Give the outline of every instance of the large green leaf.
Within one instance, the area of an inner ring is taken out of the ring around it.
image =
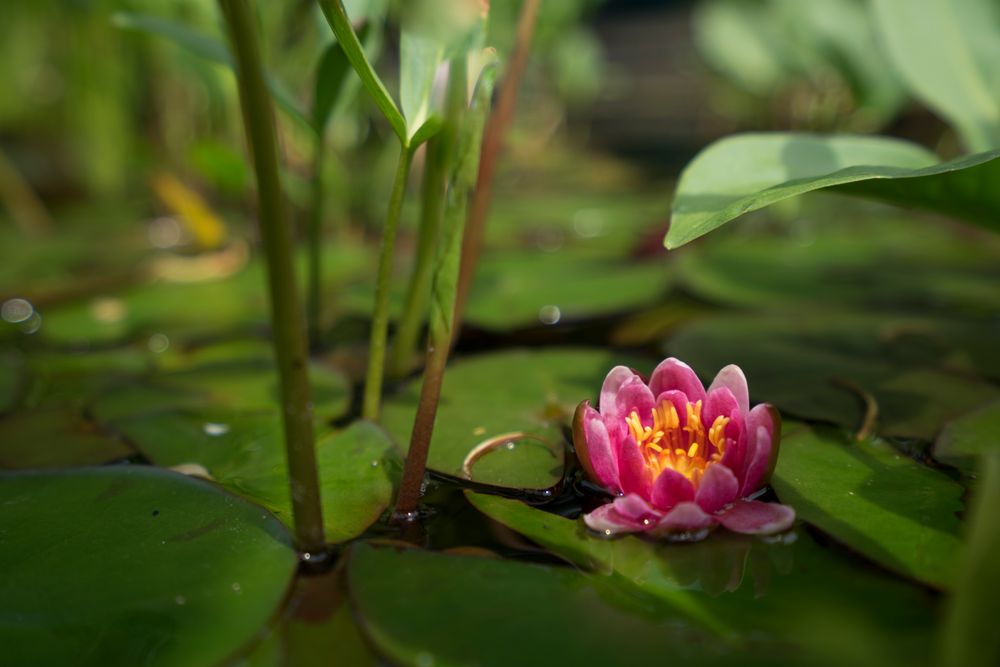
[[[208,475],[223,486],[268,508],[288,525],[292,523],[290,491],[280,418],[276,411],[242,413],[227,409],[198,408],[146,413],[113,421],[110,426],[120,433],[153,463]],[[392,476],[399,457],[382,430],[368,422],[356,422],[345,430],[320,437],[316,444],[318,470],[321,481],[322,508],[327,540],[334,543],[353,539],[375,522],[388,505],[393,492]]]
[[[390,663],[415,667],[469,665],[657,664],[667,655],[681,664],[704,665],[726,664],[738,652],[659,605],[645,603],[600,579],[591,579],[571,569],[483,558],[374,547],[362,544],[354,546],[347,566],[352,604],[367,637]],[[776,664],[772,654],[766,663]]]
[[[968,148],[974,151],[1000,148],[1000,6],[993,0],[923,0],[917,12],[908,0],[873,0],[872,9],[883,43],[894,66],[914,94],[954,125]]]
[[[788,414],[809,419],[829,421],[852,429],[861,425],[867,398],[876,402],[878,434],[931,441],[946,422],[999,397],[996,387],[970,373],[997,373],[996,348],[987,342],[995,338],[992,325],[963,325],[946,321],[801,310],[791,313],[755,315],[722,315],[702,318],[680,327],[667,343],[666,350],[691,364],[707,381],[720,367],[734,362],[745,370],[754,400],[771,403]]]
[[[609,583],[623,590],[632,589],[666,603],[696,625],[712,627],[737,647],[748,640],[782,643],[804,664],[882,664],[885,655],[927,664],[930,638],[927,634],[935,618],[932,595],[874,571],[850,557],[819,545],[806,532],[796,531],[779,540],[764,541],[718,530],[700,543],[657,543],[630,535],[608,540],[587,530],[579,520],[575,521],[535,509],[519,501],[466,492],[469,499],[483,513],[587,571],[606,575]]]
[[[559,483],[563,476],[565,441],[564,431],[578,402],[595,398],[606,374],[615,364],[631,364],[639,368],[652,368],[649,362],[601,350],[564,348],[538,351],[514,350],[460,359],[452,363],[445,374],[428,461],[429,468],[454,476],[463,476],[463,463],[471,450],[484,443],[494,442],[497,446],[477,461],[472,469],[474,481],[512,488],[548,489]],[[398,394],[387,399],[383,408],[382,422],[395,441],[404,446],[408,443],[419,396],[420,379],[409,382]]]
[[[135,452],[126,443],[102,433],[96,424],[65,408],[43,408],[22,411],[0,419],[0,469],[55,468],[97,464],[132,456]]]
[[[814,429],[798,423],[786,426],[772,483],[782,500],[796,509],[798,516],[885,567],[938,588],[948,588],[954,581],[960,544],[958,534],[963,488],[944,474],[914,461],[883,441],[875,439],[851,440],[840,431],[828,428]]]
[[[802,134],[774,133],[737,135],[717,141],[698,154],[682,173],[674,201],[670,228],[665,241],[667,248],[676,248],[741,215],[798,195],[826,188],[947,213],[996,230],[1000,204],[1000,196],[991,185],[1000,175],[999,151],[980,153],[943,163],[925,148],[902,140],[874,137],[839,135],[826,137]]]
[[[248,644],[276,612],[291,582],[298,560],[280,523],[258,507],[229,495],[209,484],[149,467],[110,467],[58,473],[23,473],[0,476],[0,568],[5,573],[0,583],[0,630],[5,662],[14,665],[203,665],[220,663]]]
[[[942,430],[934,445],[934,455],[937,460],[955,466],[967,474],[973,474],[977,468],[977,459],[994,451],[1000,451],[1000,402],[995,402],[949,422]]]

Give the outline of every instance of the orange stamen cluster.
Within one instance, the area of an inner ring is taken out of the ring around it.
[[[631,434],[635,439],[654,480],[666,469],[672,469],[687,477],[697,488],[707,466],[722,459],[726,443],[725,430],[730,419],[721,415],[717,417],[707,431],[701,420],[702,400],[686,405],[686,421],[682,428],[676,407],[669,401],[665,401],[652,409],[652,426],[644,426],[637,412],[633,410],[626,421]]]

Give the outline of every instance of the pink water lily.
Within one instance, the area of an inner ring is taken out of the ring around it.
[[[716,524],[738,533],[765,534],[788,530],[796,516],[792,507],[752,499],[765,487],[777,458],[780,435],[780,419],[774,407],[763,403],[750,410],[747,380],[739,366],[731,365],[721,369],[707,391],[690,366],[670,357],[657,365],[648,383],[634,371],[621,365],[610,370],[601,389],[598,412],[585,400],[577,410],[574,422],[574,441],[581,464],[590,479],[618,497],[583,517],[588,527],[608,535],[629,532],[644,532],[658,537],[682,533],[688,537],[703,535]]]

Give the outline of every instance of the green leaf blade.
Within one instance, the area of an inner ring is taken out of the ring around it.
[[[957,215],[990,228],[997,228],[996,216],[1000,211],[1000,195],[986,185],[1000,173],[1000,151],[989,151],[941,164],[930,151],[915,144],[894,139],[845,135],[823,136],[788,133],[734,135],[714,143],[696,156],[681,175],[673,207],[671,225],[665,241],[667,248],[674,249],[746,213],[807,192],[828,188]]]

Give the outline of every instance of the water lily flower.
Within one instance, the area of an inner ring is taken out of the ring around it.
[[[656,536],[702,537],[717,524],[737,533],[766,534],[788,530],[796,516],[792,507],[755,500],[768,481],[778,454],[781,421],[775,408],[763,403],[750,410],[747,380],[739,366],[731,365],[722,369],[706,391],[693,369],[677,359],[669,358],[657,365],[648,383],[632,369],[620,365],[610,370],[601,389],[598,412],[585,400],[576,411],[573,432],[579,460],[590,479],[618,497],[583,517],[587,526],[606,535],[640,531]]]

